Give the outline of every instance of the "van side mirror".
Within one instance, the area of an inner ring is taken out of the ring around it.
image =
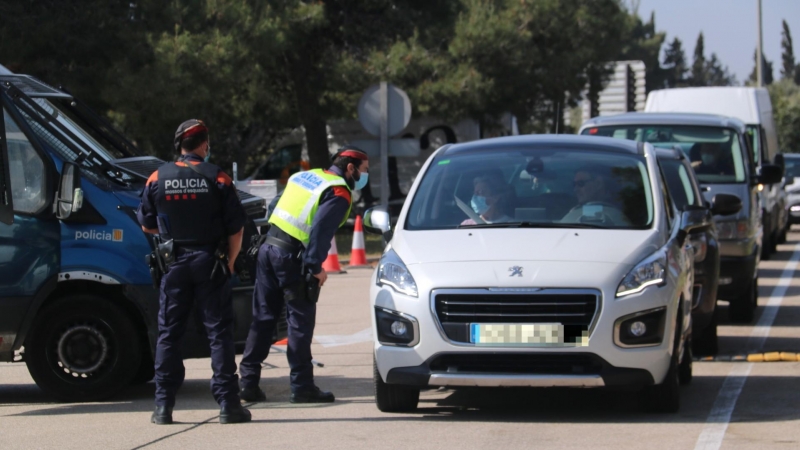
[[[363,223],[366,231],[375,234],[381,234],[386,242],[390,241],[392,237],[391,222],[390,215],[386,206],[382,205],[380,206],[376,206],[367,210],[364,215],[364,219]]]
[[[71,214],[79,211],[83,205],[83,191],[80,186],[80,171],[77,165],[65,161],[63,165],[55,206],[56,217],[60,220],[64,220],[70,217]]]
[[[761,172],[757,179],[758,183],[765,185],[772,185],[770,184],[780,183],[783,177],[784,173],[783,169],[777,165],[763,165],[761,168]]]
[[[711,208],[712,215],[730,215],[738,213],[742,208],[742,201],[738,196],[729,194],[720,193],[715,195],[712,201]]]

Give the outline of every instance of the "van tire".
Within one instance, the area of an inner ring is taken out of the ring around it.
[[[373,375],[376,405],[381,412],[411,412],[416,410],[419,402],[420,389],[406,386],[385,383],[382,379],[378,370],[376,362],[373,359]]]
[[[134,325],[125,311],[104,298],[92,295],[72,295],[58,300],[40,311],[25,342],[25,361],[32,378],[45,393],[61,401],[70,402],[88,402],[108,399],[130,383],[141,363],[141,352],[139,341],[129,337],[138,335]]]
[[[758,277],[750,282],[746,288],[742,290],[742,294],[733,299],[729,303],[729,320],[734,323],[745,324],[753,322],[758,298]]]
[[[693,355],[702,356],[715,356],[718,352],[718,336],[717,329],[718,325],[715,313],[708,325],[703,330],[699,331],[696,337],[693,334],[692,343],[692,349]]]

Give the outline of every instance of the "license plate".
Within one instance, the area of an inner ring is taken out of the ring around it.
[[[539,346],[564,344],[564,326],[559,323],[513,324],[483,324],[471,323],[470,328],[470,341],[477,345],[522,345]]]

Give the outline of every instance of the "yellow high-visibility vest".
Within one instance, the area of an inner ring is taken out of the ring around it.
[[[336,175],[327,173],[321,169],[316,169],[308,171],[299,172],[291,176],[282,195],[269,219],[269,223],[277,226],[286,233],[302,242],[304,246],[308,246],[312,223],[319,206],[320,199],[324,191],[334,186],[343,186],[350,190],[344,178]],[[349,216],[352,205],[352,194],[348,210],[339,226],[343,226]]]

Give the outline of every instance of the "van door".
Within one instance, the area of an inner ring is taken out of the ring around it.
[[[0,362],[13,360],[14,351],[22,345],[24,335],[41,303],[55,289],[60,265],[60,227],[52,212],[52,182],[47,175],[53,171],[52,163],[46,155],[35,148],[9,112],[6,95],[0,92],[3,102],[3,113],[0,117]]]

